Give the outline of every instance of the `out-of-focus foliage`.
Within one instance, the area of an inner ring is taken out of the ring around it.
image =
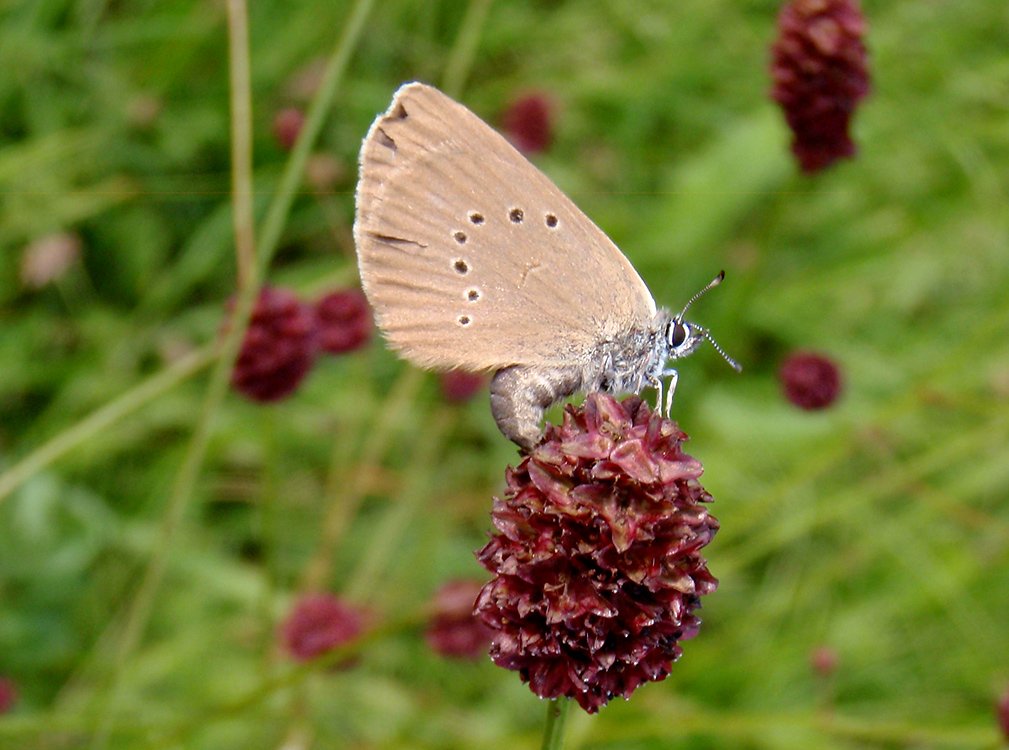
[[[553,106],[551,146],[533,158],[625,250],[660,302],[677,308],[723,266],[728,276],[692,313],[746,369],[739,377],[709,348],[682,363],[674,415],[691,438],[685,450],[703,462],[721,530],[705,554],[722,586],[704,600],[703,627],[669,677],[590,718],[573,711],[568,745],[587,748],[691,748],[994,747],[999,737],[993,703],[1009,683],[1009,60],[1009,12],[1002,2],[865,0],[873,90],[853,119],[857,156],[811,178],[799,175],[767,73],[778,3],[764,1],[389,0],[374,4],[338,90],[266,278],[310,300],[356,281],[351,231],[357,150],[368,125],[403,80],[463,81],[455,94],[493,124],[522,92],[544,92]],[[321,359],[294,396],[264,407],[231,394],[217,412],[198,482],[181,507],[168,502],[204,403],[207,370],[197,368],[38,469],[0,502],[0,675],[16,684],[17,702],[0,720],[0,747],[279,747],[538,747],[543,708],[517,678],[488,662],[450,662],[426,647],[423,624],[430,598],[445,580],[483,575],[472,554],[486,541],[491,499],[516,455],[491,422],[485,395],[461,405],[445,402],[436,377],[414,373],[375,341],[363,352]],[[79,430],[87,415],[166,372],[217,337],[236,279],[230,203],[227,4],[202,0],[10,0],[0,10],[0,476],[48,442]],[[273,133],[278,111],[306,107],[354,6],[353,2],[250,2],[256,211],[264,216],[290,153]],[[278,626],[306,587],[330,590],[368,611],[374,630],[340,657],[340,670],[290,664],[278,642]],[[845,391],[829,410],[802,413],[783,398],[776,377],[782,358],[796,349],[824,352],[841,367]],[[45,277],[24,275],[25,251],[61,235],[75,246]],[[837,656],[829,676],[809,662],[824,647]]]

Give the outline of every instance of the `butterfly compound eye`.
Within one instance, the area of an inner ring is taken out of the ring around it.
[[[673,348],[677,348],[683,344],[687,337],[687,330],[685,326],[677,321],[672,321],[668,337],[669,337],[669,341]]]

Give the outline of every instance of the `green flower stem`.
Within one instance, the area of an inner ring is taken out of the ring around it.
[[[442,87],[446,94],[456,99],[460,98],[466,79],[473,64],[481,35],[492,0],[471,0],[464,17],[458,34],[449,55],[442,81]]]
[[[110,686],[99,711],[92,747],[103,748],[107,746],[115,726],[123,692],[123,675],[127,662],[140,640],[150,618],[157,592],[164,578],[176,534],[193,493],[206,453],[215,418],[226,395],[231,371],[247,327],[259,286],[258,269],[254,255],[254,233],[252,209],[250,59],[246,0],[229,0],[227,4],[230,79],[232,119],[245,119],[232,124],[232,196],[239,289],[230,325],[224,337],[192,435],[166,505],[157,544],[150,557],[140,584],[124,615],[122,626],[115,649]]]
[[[231,173],[233,225],[235,237],[236,265],[239,289],[258,285],[258,269],[256,254],[253,203],[251,75],[248,42],[248,14],[245,0],[228,0],[230,96],[231,116]]]
[[[344,27],[336,46],[328,61],[317,93],[308,110],[305,121],[281,176],[276,195],[267,212],[260,229],[257,255],[261,266],[267,267],[277,246],[291,206],[301,182],[305,164],[325,119],[331,112],[333,102],[349,63],[351,54],[356,48],[374,4],[374,0],[357,0]]]
[[[571,702],[567,697],[548,700],[547,714],[541,750],[560,750],[563,746],[564,731],[568,712]]]

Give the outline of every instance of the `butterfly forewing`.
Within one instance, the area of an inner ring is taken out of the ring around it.
[[[399,88],[388,111],[375,121],[362,147],[355,233],[362,284],[389,343],[409,359],[426,367],[489,370],[513,365],[552,366],[573,361],[632,326],[647,327],[655,314],[655,304],[646,286],[621,252],[554,184],[477,116],[432,87],[414,82]]]

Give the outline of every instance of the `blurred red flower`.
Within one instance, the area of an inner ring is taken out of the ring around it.
[[[787,357],[779,370],[779,380],[787,399],[797,407],[807,410],[817,410],[826,408],[835,402],[841,392],[841,377],[839,368],[834,361],[823,355],[805,352],[797,352]]]
[[[814,172],[825,168],[838,159],[855,155],[855,145],[849,134],[850,121],[859,100],[866,96],[870,88],[866,50],[863,41],[866,23],[856,0],[792,0],[784,5],[778,17],[778,36],[772,47],[773,98],[780,104],[793,134],[792,149],[803,171]]]
[[[273,126],[273,134],[280,147],[285,150],[292,149],[304,125],[305,115],[300,109],[293,107],[288,107],[277,112],[274,117]]]
[[[278,288],[264,287],[260,292],[232,374],[231,383],[236,390],[254,401],[267,402],[279,400],[295,391],[313,366],[317,352],[315,321],[313,312],[290,291]]]
[[[485,375],[456,370],[441,373],[440,380],[442,394],[447,401],[454,403],[462,403],[468,401],[487,385],[487,379]]]
[[[522,152],[529,154],[545,151],[552,143],[552,120],[553,108],[547,96],[541,93],[527,93],[513,100],[506,109],[502,118],[503,128],[510,141]]]
[[[363,293],[357,289],[346,289],[325,294],[315,305],[315,315],[317,323],[320,348],[330,354],[340,354],[349,352],[362,347],[370,340],[372,329],[372,321],[371,310]]]
[[[466,580],[456,580],[445,583],[436,593],[434,599],[434,610],[425,637],[428,644],[436,653],[449,657],[476,659],[487,654],[492,632],[474,613],[475,602],[482,586],[482,582]]]
[[[355,639],[363,632],[365,620],[362,612],[328,593],[318,593],[301,596],[282,625],[281,634],[284,645],[293,658],[299,661],[308,661]]]
[[[9,678],[0,676],[0,715],[9,712],[16,702],[18,695],[15,683]]]

